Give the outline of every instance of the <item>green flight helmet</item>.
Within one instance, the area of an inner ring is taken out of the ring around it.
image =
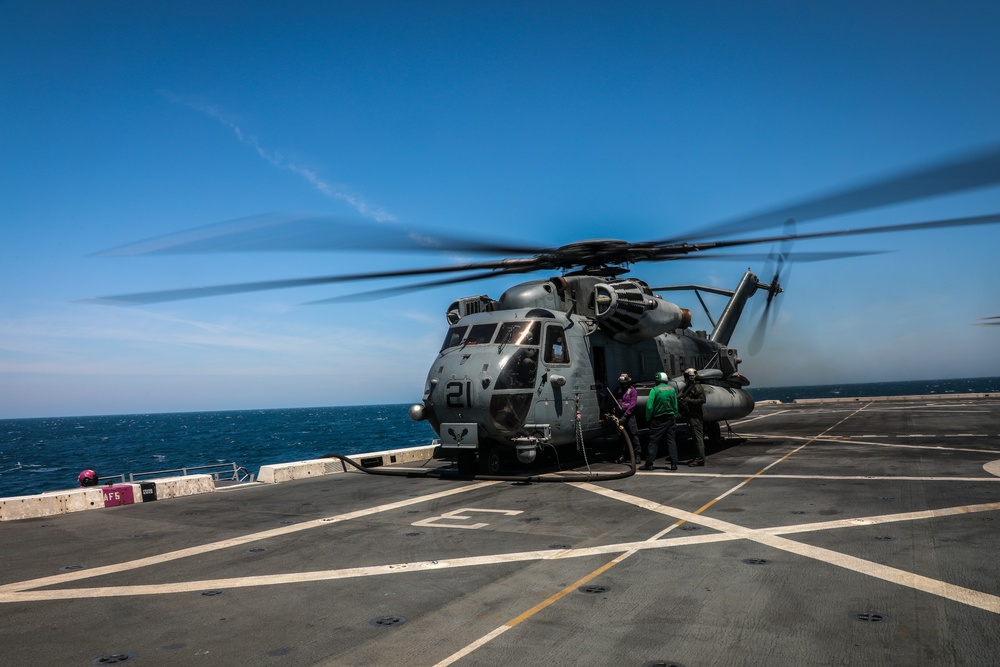
[[[666,372],[659,372],[655,374],[655,381],[658,383],[664,383],[668,382],[669,378]]]

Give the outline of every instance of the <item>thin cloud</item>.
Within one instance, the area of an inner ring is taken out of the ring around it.
[[[247,134],[238,124],[235,118],[224,113],[216,107],[199,101],[163,90],[157,92],[172,103],[180,105],[199,112],[217,121],[234,133],[240,142],[250,147],[264,160],[275,167],[298,175],[326,197],[344,202],[364,216],[379,222],[396,222],[396,217],[377,206],[371,204],[355,194],[348,191],[344,186],[332,184],[322,178],[314,169],[288,160],[281,153],[269,150],[262,146],[256,136]]]
[[[378,372],[381,378],[389,367],[419,383],[434,350],[437,336],[403,339],[396,335],[374,336],[367,332],[350,328],[329,329],[303,325],[290,333],[250,331],[239,322],[209,322],[133,310],[119,317],[95,317],[72,313],[24,320],[0,319],[0,375],[17,373],[56,374],[174,373],[197,375],[220,373],[243,375],[290,375],[339,377],[342,373]],[[344,340],[353,341],[350,350],[341,344]],[[235,357],[220,355],[219,350],[235,353]]]

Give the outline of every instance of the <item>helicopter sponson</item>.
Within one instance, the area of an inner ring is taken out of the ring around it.
[[[618,436],[610,417],[615,411],[615,399],[610,389],[621,372],[635,378],[640,401],[635,413],[640,416],[655,373],[666,370],[680,393],[684,388],[682,369],[696,367],[706,390],[705,421],[710,424],[750,414],[754,399],[742,388],[747,382],[737,371],[739,357],[721,341],[690,329],[691,312],[655,295],[644,281],[585,274],[525,282],[509,289],[497,300],[478,295],[453,302],[446,311],[450,327],[428,376],[422,403],[411,407],[410,418],[428,421],[440,437],[442,449],[458,451],[460,466],[470,471],[477,459],[480,471],[495,472],[505,454],[514,453],[523,464],[533,462],[541,448],[575,444],[580,447]],[[733,299],[746,300],[753,289],[734,292]],[[748,272],[745,282],[756,285],[756,277]]]

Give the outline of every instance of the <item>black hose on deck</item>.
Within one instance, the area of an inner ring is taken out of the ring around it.
[[[634,445],[628,432],[616,421],[619,432],[625,439],[629,453],[629,469],[619,473],[588,473],[582,474],[577,478],[565,478],[547,477],[540,475],[508,476],[504,475],[476,475],[471,477],[428,470],[419,472],[415,471],[394,470],[379,468],[367,468],[362,466],[347,456],[333,453],[325,455],[319,458],[334,458],[366,474],[405,477],[452,477],[465,480],[492,481],[507,481],[524,483],[541,482],[592,482],[609,481],[626,478],[635,474],[637,469]]]

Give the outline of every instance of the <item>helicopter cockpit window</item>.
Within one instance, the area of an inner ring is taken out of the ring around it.
[[[441,351],[458,345],[461,343],[468,328],[467,326],[454,326],[448,329]]]
[[[544,356],[544,361],[548,364],[564,364],[569,363],[568,349],[566,344],[565,331],[561,325],[548,325],[546,328],[546,336]]]
[[[521,348],[507,359],[497,379],[495,390],[518,389],[533,389],[538,365],[538,350],[531,348]]]
[[[490,343],[492,339],[497,327],[496,323],[473,325],[465,342],[467,344],[483,344]]]
[[[497,336],[495,342],[502,345],[538,346],[540,337],[539,330],[539,323],[535,321],[527,321],[525,322],[506,322],[501,325]]]

